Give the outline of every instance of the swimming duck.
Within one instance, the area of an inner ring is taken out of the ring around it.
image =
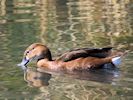
[[[112,63],[114,66],[118,66],[121,62],[121,55],[118,54],[112,55],[114,53],[111,51],[112,47],[96,48],[84,48],[72,50],[67,52],[63,54],[59,57],[53,60],[51,54],[51,53],[48,47],[40,43],[34,43],[31,45],[25,50],[22,62],[18,65],[21,66],[26,66],[30,61],[35,60],[37,61],[37,67],[45,69],[56,70],[66,70],[70,71],[77,70],[84,70],[96,68],[100,68],[106,64]]]

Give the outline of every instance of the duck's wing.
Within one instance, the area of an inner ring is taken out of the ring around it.
[[[110,55],[111,53],[111,51],[112,47],[106,47],[104,48],[84,48],[72,50],[67,52],[63,54],[58,58],[55,60],[61,60],[65,62],[76,59],[82,57],[90,57],[88,56],[93,57],[104,58]]]

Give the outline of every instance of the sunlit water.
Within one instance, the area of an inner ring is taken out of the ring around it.
[[[74,100],[133,100],[133,60],[133,54],[132,50],[133,42],[133,2],[130,0],[0,0],[0,66],[0,99],[5,100],[11,99],[24,100],[22,99],[29,100]],[[28,66],[32,67],[24,74],[23,71],[16,65],[21,61],[25,48],[29,45],[35,42],[39,42],[43,43],[49,47],[54,57],[64,52],[73,48],[88,47],[99,47],[112,46],[118,50],[127,51],[128,53],[123,59],[123,61],[119,69],[107,69],[99,70],[88,72],[80,72],[68,74],[58,73],[47,73],[43,71],[37,71],[35,68],[35,63],[32,63]]]

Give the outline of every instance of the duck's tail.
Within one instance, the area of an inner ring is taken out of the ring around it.
[[[116,65],[114,66],[119,66],[121,64],[121,60],[122,60],[120,56],[112,58],[112,64]]]
[[[118,51],[117,56],[112,57],[112,58],[111,62],[112,60],[112,64],[114,64],[114,66],[119,66],[121,63],[123,58],[127,55],[129,51],[124,51],[126,52],[119,52]]]

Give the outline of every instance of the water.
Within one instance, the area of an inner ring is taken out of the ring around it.
[[[0,99],[5,100],[11,99],[40,100],[132,100],[133,98],[132,93],[133,95],[133,67],[132,63],[133,55],[133,14],[133,2],[130,0],[0,0],[0,47],[1,45],[0,52]],[[101,70],[89,72],[79,72],[71,74],[55,73],[49,73],[36,71],[35,67],[35,63],[31,63],[28,72],[24,74],[20,68],[15,65],[21,61],[24,50],[27,46],[35,42],[40,42],[45,44],[49,47],[54,57],[64,52],[73,48],[88,47],[94,47],[113,46],[116,50],[128,51],[128,54],[124,57],[123,62],[119,69],[111,70]]]

